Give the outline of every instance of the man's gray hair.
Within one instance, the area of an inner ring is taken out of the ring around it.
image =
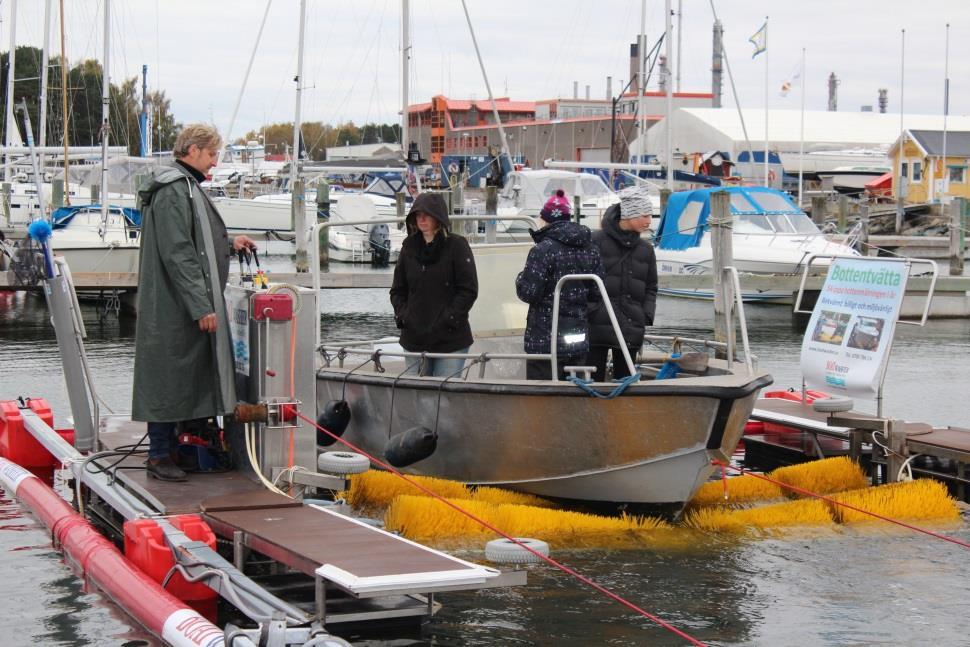
[[[200,123],[186,125],[179,134],[173,148],[173,153],[176,159],[180,159],[188,155],[189,150],[192,145],[196,145],[201,149],[207,149],[218,150],[222,143],[222,139],[216,128],[212,125]]]

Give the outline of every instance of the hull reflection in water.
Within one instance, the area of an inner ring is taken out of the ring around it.
[[[523,360],[499,357],[503,354],[521,353],[521,337],[479,339],[470,352],[490,354],[483,372],[481,363],[471,366],[466,379],[401,376],[404,366],[400,359],[381,355],[384,372],[374,372],[373,362],[354,370],[374,349],[375,343],[357,344],[340,369],[335,361],[318,372],[317,397],[319,411],[331,400],[347,399],[352,418],[343,437],[382,459],[392,437],[419,427],[437,431],[437,446],[431,455],[402,469],[407,473],[445,478],[469,483],[495,485],[597,507],[621,508],[676,516],[713,471],[712,459],[727,460],[735,449],[760,389],[772,382],[768,374],[748,373],[743,364],[711,360],[704,373],[654,381],[648,364],[643,378],[614,399],[595,398],[571,382],[525,381]],[[352,347],[325,345],[330,356]],[[608,394],[617,384],[599,384],[595,389]]]

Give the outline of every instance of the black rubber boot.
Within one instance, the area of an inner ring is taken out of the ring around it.
[[[146,468],[148,475],[160,480],[165,481],[179,482],[187,480],[186,473],[181,469],[168,457],[164,457],[159,459],[150,459],[146,461]]]

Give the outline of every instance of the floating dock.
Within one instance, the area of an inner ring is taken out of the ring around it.
[[[473,591],[485,588],[526,584],[525,571],[503,571],[462,560],[403,538],[350,516],[347,506],[307,505],[300,501],[267,490],[244,471],[213,473],[189,473],[187,482],[164,482],[150,478],[143,468],[142,458],[126,458],[115,475],[125,486],[153,505],[163,515],[199,514],[218,538],[232,544],[234,572],[228,577],[239,579],[250,578],[272,590],[275,596],[304,612],[309,620],[327,624],[419,620],[434,614],[441,606],[434,601],[434,594],[445,591]],[[112,419],[99,437],[108,449],[135,445],[144,434],[144,424]],[[332,489],[343,489],[343,478],[333,477]],[[209,495],[200,501],[200,491]],[[267,573],[266,562],[274,564]]]
[[[935,427],[927,423],[892,420],[853,411],[829,414],[816,411],[811,404],[776,398],[761,398],[756,403],[750,419],[764,423],[765,432],[745,435],[745,462],[750,467],[766,469],[845,454],[869,467],[874,482],[894,482],[907,459],[912,473],[933,477],[945,482],[959,501],[970,502],[966,469],[970,463],[970,429],[949,426]],[[880,436],[879,443],[873,442],[873,432]],[[882,446],[888,446],[891,451],[885,451]],[[925,460],[915,460],[917,455]]]

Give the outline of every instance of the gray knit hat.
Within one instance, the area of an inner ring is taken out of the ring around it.
[[[640,186],[633,186],[621,190],[618,194],[620,201],[620,219],[630,219],[645,215],[653,216],[653,212],[652,203],[648,191],[644,188]]]

